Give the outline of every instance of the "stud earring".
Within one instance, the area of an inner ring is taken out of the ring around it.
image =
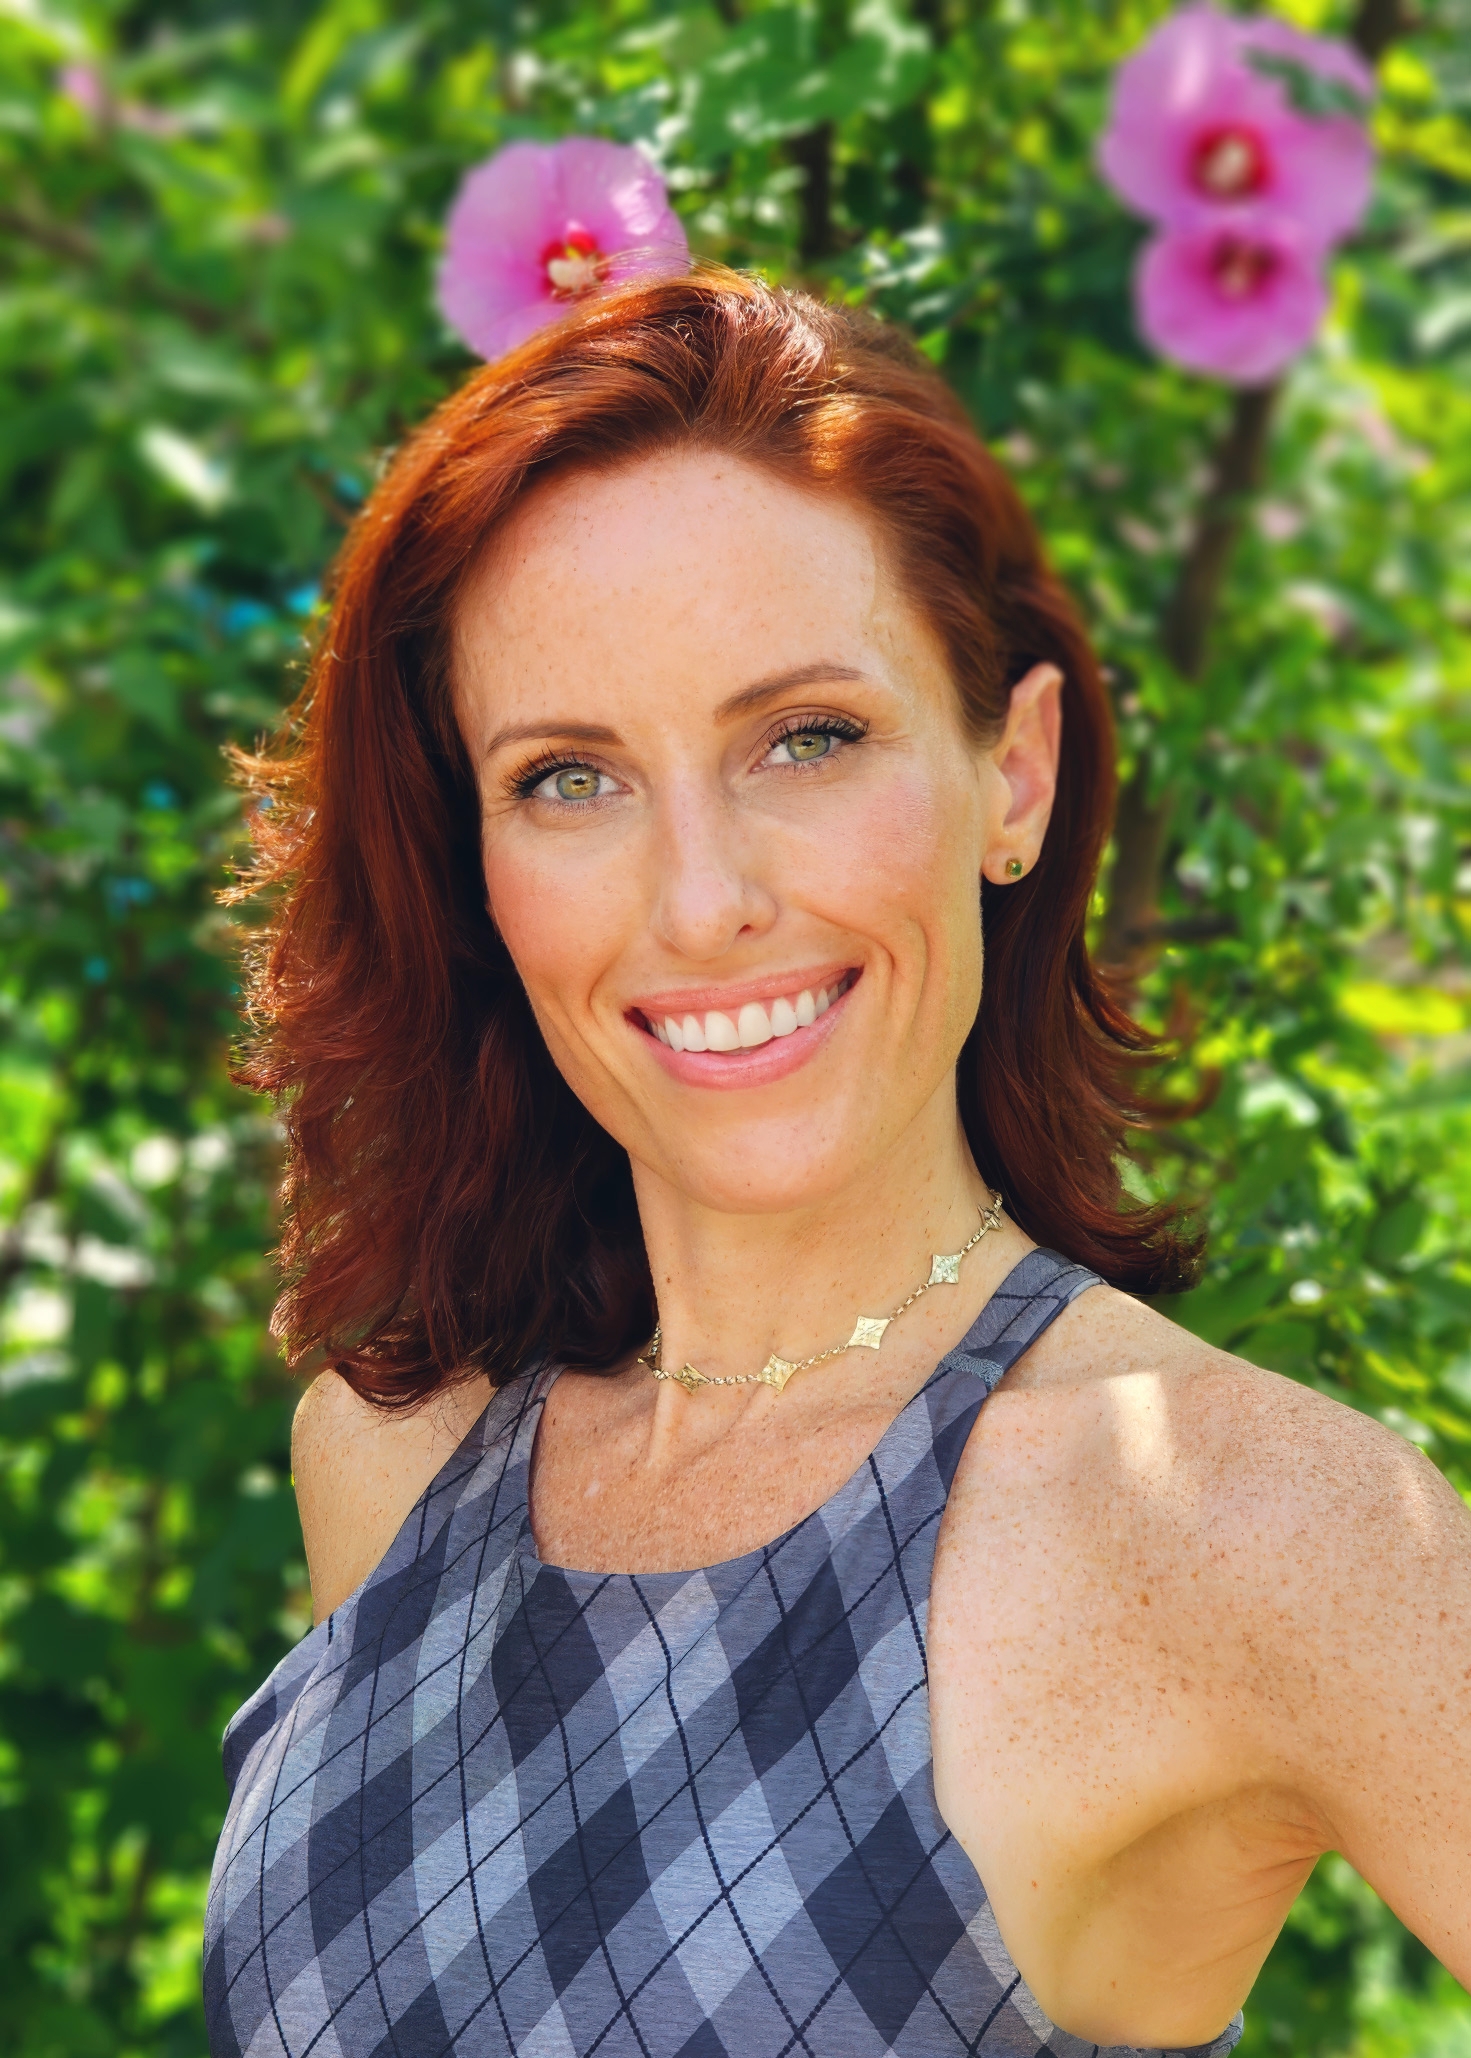
[[[1015,879],[1019,878],[1023,875],[1025,868],[1023,861],[1016,857],[1012,857],[1006,861],[1005,871],[1008,878]]]

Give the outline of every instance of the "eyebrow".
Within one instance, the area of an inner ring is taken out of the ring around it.
[[[754,710],[768,701],[799,688],[827,682],[868,683],[871,675],[849,665],[819,661],[770,675],[738,691],[717,706],[713,719],[722,725]],[[617,744],[620,739],[617,731],[605,725],[553,720],[510,725],[496,732],[485,746],[486,758],[510,745],[533,741],[562,740],[592,744]]]
[[[617,731],[607,726],[554,719],[508,726],[496,732],[486,744],[484,754],[488,758],[497,751],[512,744],[557,739],[587,743],[617,744],[620,740]]]
[[[771,675],[741,690],[721,703],[715,711],[716,722],[725,722],[751,711],[769,700],[801,687],[830,682],[868,683],[869,675],[854,667],[825,661],[820,661]]]

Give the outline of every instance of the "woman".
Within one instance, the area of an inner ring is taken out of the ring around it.
[[[1091,975],[1082,930],[1112,807],[1110,732],[1096,669],[1017,500],[934,375],[876,325],[720,272],[617,292],[473,378],[398,457],[350,537],[314,678],[275,753],[255,761],[262,878],[283,891],[256,973],[254,1083],[285,1098],[291,1148],[283,1336],[329,1362],[297,1412],[295,1470],[319,1624],[230,1725],[231,1806],[209,1903],[207,1985],[213,2052],[648,2054],[648,2058],[1230,2049],[1239,2005],[1318,1854],[1342,1849],[1455,1973],[1471,1978],[1471,1524],[1423,1457],[1358,1414],[1203,1346],[1129,1296],[1185,1284],[1194,1258],[1165,1215],[1126,1200],[1114,1164],[1142,1040]]]

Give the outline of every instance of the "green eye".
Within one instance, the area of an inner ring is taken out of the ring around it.
[[[800,762],[814,760],[830,752],[833,740],[830,734],[822,732],[798,732],[784,738],[791,759]]]
[[[555,776],[554,791],[559,799],[571,802],[585,801],[597,797],[600,777],[598,771],[585,767],[566,768]]]

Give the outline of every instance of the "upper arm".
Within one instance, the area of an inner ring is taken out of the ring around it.
[[[347,1598],[379,1562],[422,1493],[482,1411],[489,1397],[488,1382],[481,1378],[456,1387],[411,1412],[390,1415],[359,1398],[336,1371],[326,1371],[312,1383],[296,1409],[292,1434],[292,1466],[313,1598],[314,1620],[320,1621]]]
[[[1196,1446],[1185,1475],[1200,1491],[1186,1555],[1211,1599],[1208,1615],[1241,1676],[1226,1705],[1249,1758],[1280,1774],[1320,1826],[1318,1847],[1339,1850],[1459,1980],[1471,1983],[1471,1510],[1420,1450],[1368,1416],[1286,1378],[1237,1363],[1232,1379],[1200,1382],[1197,1432],[1186,1425],[1192,1388],[1178,1387],[1170,1407],[1183,1447]]]
[[[1351,1429],[1323,1441],[1308,1505],[1320,1534],[1278,1638],[1293,1643],[1300,1712],[1297,1725],[1303,1782],[1333,1831],[1333,1843],[1462,1984],[1471,1985],[1471,1512],[1422,1454],[1373,1422],[1351,1416]]]
[[[1233,1690],[1223,1698],[1244,1770],[1256,1766],[1299,1798],[1318,1827],[1316,1848],[1339,1850],[1458,1979],[1471,1983],[1471,1510],[1422,1452],[1372,1418],[1293,1381],[1237,1363],[1231,1377],[1177,1385],[1168,1407],[1185,1460],[1182,1475],[1192,1506],[1179,1534],[1212,1640],[1232,1655]]]
[[[1067,1997],[1104,1962],[1131,1963],[1163,1992],[1187,1969],[1180,2024],[1142,2039],[1137,2021],[1103,2041],[1170,2042],[1237,2007],[1315,1856],[1338,1848],[1462,1982],[1471,1981],[1471,1514],[1422,1454],[1374,1421],[1311,1390],[1213,1351],[1119,1297],[1087,1294],[1056,1325],[1058,1349],[1021,1364],[988,1405],[962,1459],[937,1557],[931,1631],[937,1786],[944,1816],[981,1868],[1008,1942],[1036,1991],[1052,1982],[1053,2012],[1067,2022]],[[1144,1966],[1144,1940],[1164,1938],[1169,1962]]]

